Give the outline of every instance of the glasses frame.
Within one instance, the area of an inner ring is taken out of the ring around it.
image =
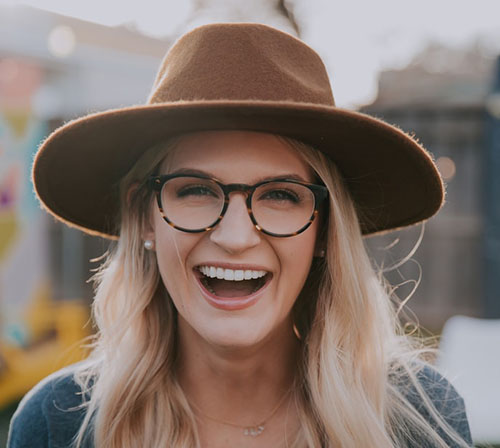
[[[151,176],[148,180],[148,185],[156,194],[156,201],[161,215],[166,222],[172,227],[178,230],[188,233],[199,233],[212,230],[223,218],[229,205],[230,193],[237,192],[243,192],[246,196],[246,201],[247,211],[252,222],[256,229],[264,234],[276,237],[288,237],[295,236],[305,231],[312,223],[318,214],[319,210],[319,205],[328,197],[328,190],[325,186],[302,182],[294,179],[284,178],[277,178],[264,181],[252,185],[236,183],[228,184],[224,184],[217,179],[212,177],[196,174],[173,174],[165,175]],[[220,187],[224,194],[224,203],[219,216],[213,223],[206,227],[198,229],[188,229],[175,225],[166,215],[164,211],[161,199],[161,192],[165,183],[172,178],[189,177],[213,181]],[[253,214],[251,202],[255,190],[260,186],[276,182],[286,182],[301,185],[308,188],[314,194],[314,209],[307,223],[301,228],[293,233],[285,234],[277,234],[263,229],[258,223]]]

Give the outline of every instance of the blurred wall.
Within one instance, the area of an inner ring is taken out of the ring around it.
[[[402,70],[383,72],[380,77],[378,98],[363,110],[386,120],[413,135],[431,152],[445,181],[447,193],[445,205],[438,215],[427,222],[422,243],[413,257],[398,268],[387,273],[387,278],[395,285],[403,284],[396,293],[403,300],[411,293],[416,281],[421,282],[409,302],[409,307],[418,317],[421,325],[438,332],[446,320],[457,313],[472,316],[495,317],[492,309],[487,307],[485,298],[484,231],[487,201],[495,200],[487,194],[485,165],[487,157],[487,120],[486,103],[492,87],[493,73],[493,60],[485,57],[477,48],[456,50],[431,44],[411,65]],[[395,264],[408,255],[417,242],[421,228],[367,241],[377,258],[382,259],[380,248],[398,240],[391,250],[392,260],[386,260],[386,265]]]

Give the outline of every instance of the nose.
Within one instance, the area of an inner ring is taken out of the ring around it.
[[[210,234],[210,240],[230,254],[237,254],[256,246],[261,242],[261,234],[255,227],[251,220],[247,210],[246,199],[245,194],[239,193],[232,193],[230,197],[229,204],[225,214],[223,218]]]

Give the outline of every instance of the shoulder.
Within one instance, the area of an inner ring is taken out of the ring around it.
[[[74,375],[77,370],[78,365],[73,365],[56,372],[43,380],[27,393],[20,403],[12,418],[9,429],[8,448],[26,448],[36,446],[42,448],[60,448],[70,446],[72,438],[77,433],[86,412],[81,407],[83,399],[81,390],[74,379]]]
[[[463,400],[451,383],[435,369],[427,365],[417,372],[417,377],[422,387],[431,399],[438,410],[442,410],[450,408],[450,410],[464,408]]]
[[[471,435],[466,413],[464,401],[450,382],[434,368],[428,365],[423,365],[416,373],[416,377],[421,388],[421,392],[414,386],[406,386],[404,393],[407,399],[422,416],[433,426],[437,428],[439,427],[425,403],[425,399],[428,398],[437,412],[446,422],[452,428],[472,447]],[[440,434],[449,444],[449,446],[457,446],[439,429],[437,430]]]

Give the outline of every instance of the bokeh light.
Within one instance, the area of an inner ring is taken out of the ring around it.
[[[76,44],[76,40],[74,32],[71,27],[64,25],[58,25],[51,30],[48,37],[48,48],[52,55],[62,58],[67,57],[73,53],[75,49]]]
[[[456,172],[456,167],[455,163],[451,158],[447,157],[439,157],[436,162],[436,163],[441,174],[443,176],[444,180],[448,181],[450,180],[455,176]]]

